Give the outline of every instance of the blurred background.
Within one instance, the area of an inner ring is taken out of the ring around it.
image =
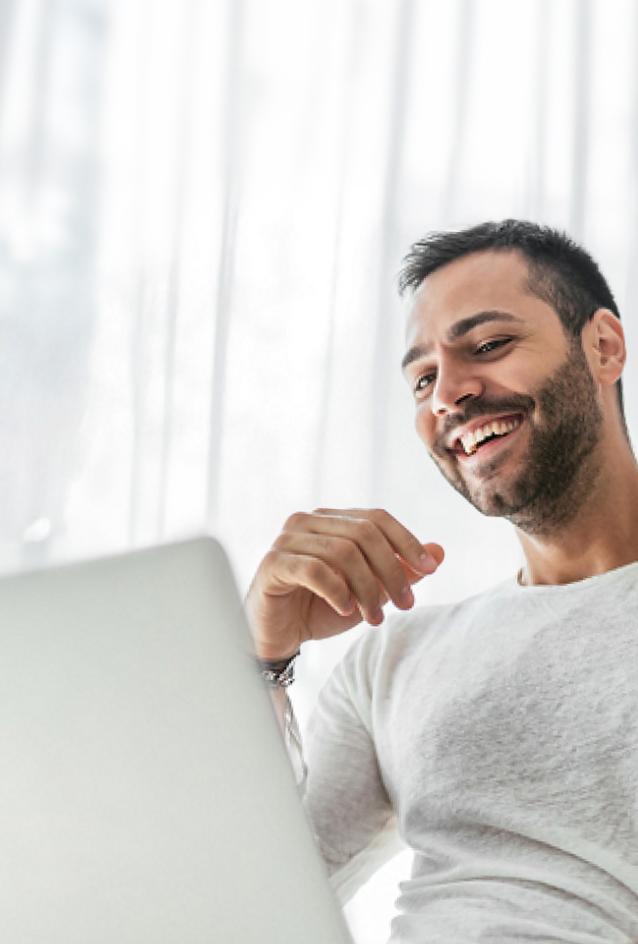
[[[177,0],[0,0],[0,568],[9,572],[209,531],[224,541],[242,591],[290,512],[318,507],[385,507],[422,539],[443,544],[447,562],[415,593],[421,605],[468,596],[514,573],[522,556],[508,523],[481,517],[447,485],[415,436],[411,395],[400,373],[406,300],[397,298],[396,275],[410,243],[430,231],[514,216],[563,227],[596,257],[619,302],[629,348],[624,392],[630,433],[637,439],[638,145],[638,3],[621,0]],[[404,851],[358,893],[346,912],[357,944],[381,944],[387,937],[397,883],[410,868]],[[293,699],[303,728],[318,688],[361,628],[339,639],[304,648]]]

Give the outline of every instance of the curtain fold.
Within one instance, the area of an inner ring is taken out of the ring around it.
[[[242,28],[244,13],[244,1],[239,0],[231,5],[227,25],[225,102],[220,135],[222,175],[220,180],[223,200],[221,242],[218,265],[211,393],[209,406],[210,418],[207,470],[206,524],[215,531],[219,519],[220,473],[222,458],[224,423],[224,390],[226,378],[225,368],[232,312],[236,230],[241,187],[241,165],[242,123],[245,118],[244,97],[242,93],[242,63],[243,59]]]
[[[588,148],[590,109],[591,32],[592,6],[591,0],[582,0],[575,22],[574,80],[573,84],[574,94],[573,112],[574,116],[572,159],[572,181],[569,220],[569,231],[577,241],[583,239],[586,214],[588,171]]]

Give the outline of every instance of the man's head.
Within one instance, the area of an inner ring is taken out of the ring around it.
[[[615,301],[595,262],[568,237],[556,231],[525,222],[510,220],[499,223],[486,223],[461,232],[438,233],[414,244],[405,260],[399,282],[401,293],[410,288],[415,292],[407,329],[406,376],[414,391],[417,429],[441,471],[456,489],[485,514],[505,516],[529,533],[547,532],[573,516],[602,469],[602,443],[628,445],[619,378],[625,356],[623,334]],[[484,426],[491,417],[510,417],[515,430],[499,426],[491,431],[504,437],[479,445],[464,437],[465,450],[456,437]]]

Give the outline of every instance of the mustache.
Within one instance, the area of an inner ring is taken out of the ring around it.
[[[469,401],[462,412],[456,413],[447,417],[440,436],[437,440],[435,450],[443,455],[447,454],[446,441],[456,429],[483,416],[491,416],[495,414],[515,413],[519,412],[525,414],[533,409],[535,401],[530,397],[523,395],[514,395],[501,399],[492,399],[482,398]]]

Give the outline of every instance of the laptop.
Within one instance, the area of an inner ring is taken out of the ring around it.
[[[250,633],[229,563],[220,544],[208,536],[0,579],[0,920],[3,941],[19,944],[353,944],[306,819],[270,697],[256,669]]]

